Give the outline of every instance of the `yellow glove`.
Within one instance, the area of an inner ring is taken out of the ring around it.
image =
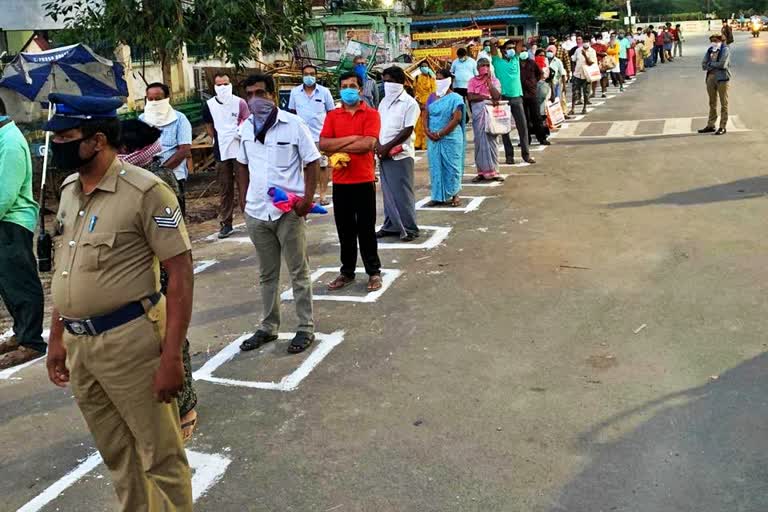
[[[347,166],[347,165],[351,160],[349,154],[345,153],[335,153],[329,157],[329,162],[331,166],[335,169],[341,169]]]

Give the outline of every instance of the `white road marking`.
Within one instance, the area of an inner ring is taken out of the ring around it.
[[[202,272],[209,268],[218,263],[218,260],[203,260],[197,263],[193,270],[193,274],[197,274]]]
[[[605,136],[608,137],[623,137],[632,136],[637,128],[639,121],[625,121],[621,122],[613,122]]]
[[[459,196],[460,199],[468,199],[470,200],[466,207],[462,208],[456,207],[424,207],[432,198],[428,196],[420,200],[416,204],[416,210],[429,211],[444,211],[468,213],[478,209],[480,205],[487,197],[485,196]]]
[[[670,118],[665,121],[663,132],[666,135],[687,134],[692,132],[691,125],[691,118]],[[631,132],[626,134],[626,136],[635,134],[633,129]]]
[[[379,240],[378,245],[378,249],[383,250],[416,249],[429,250],[434,248],[441,244],[448,236],[452,229],[451,227],[427,226],[423,225],[419,226],[421,231],[427,230],[434,233],[422,243],[415,243],[411,242],[407,243],[403,242],[398,242],[390,243]],[[381,228],[378,226],[377,230]]]
[[[503,186],[505,182],[499,181],[490,181],[486,180],[479,183],[462,183],[462,187],[489,187],[493,188]],[[505,179],[510,175],[507,174],[500,174],[499,176]],[[464,178],[474,178],[474,176],[469,175],[465,175]],[[500,166],[506,166],[506,164],[500,164]]]
[[[288,392],[297,389],[299,385],[330,352],[344,340],[344,331],[337,331],[331,334],[324,334],[316,333],[317,344],[306,359],[294,371],[277,382],[246,381],[242,380],[214,377],[213,373],[220,367],[231,360],[240,353],[239,345],[254,333],[248,333],[243,335],[232,342],[210,359],[197,371],[193,373],[193,379],[201,380],[228,386],[234,386]],[[284,340],[292,339],[295,333],[279,333],[279,339]]]
[[[393,283],[403,272],[397,269],[381,269],[382,287],[378,290],[362,296],[356,296],[340,295],[336,292],[332,292],[328,295],[313,295],[312,299],[316,301],[320,300],[346,302],[372,303],[379,299]],[[338,273],[338,267],[323,267],[315,271],[310,277],[311,283],[317,280],[323,275],[327,273]],[[290,301],[294,299],[293,292],[291,288],[281,294],[281,301]],[[365,274],[365,268],[357,268],[355,272],[361,274]]]
[[[187,454],[190,465],[193,470],[192,483],[193,500],[195,501],[205,494],[216,482],[220,480],[232,460],[217,454],[209,454],[187,450]],[[103,462],[101,455],[97,452],[91,455],[74,469],[55,482],[30,501],[17,510],[17,512],[37,512],[54,500],[64,491],[97,467]]]

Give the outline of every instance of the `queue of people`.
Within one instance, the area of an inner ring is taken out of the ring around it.
[[[42,340],[43,294],[32,250],[39,209],[31,194],[32,168],[28,145],[0,102],[0,177],[6,186],[0,192],[0,243],[9,249],[0,252],[0,294],[14,321],[14,336],[0,343],[0,370],[47,355],[49,380],[60,386],[69,385],[114,481],[122,510],[192,510],[191,473],[183,446],[192,436],[198,421],[187,334],[192,311],[193,278],[191,244],[184,224],[186,167],[191,141],[190,121],[171,106],[169,86],[157,82],[147,86],[145,111],[138,120],[118,121],[119,99],[50,95],[57,109],[45,128],[53,133],[52,159],[58,169],[73,172],[64,182],[56,223],[57,237],[52,288],[53,307],[49,344]],[[275,79],[263,73],[244,80],[245,99],[234,96],[229,75],[215,75],[215,96],[207,102],[203,117],[215,143],[218,178],[221,186],[220,238],[230,237],[236,199],[258,257],[262,312],[256,333],[241,343],[241,351],[252,351],[276,340],[281,326],[280,275],[283,260],[290,275],[298,321],[287,350],[294,355],[308,350],[316,339],[305,221],[317,191],[323,204],[329,180],[333,182],[334,219],[340,244],[340,274],[326,286],[331,294],[355,282],[360,252],[369,293],[382,289],[378,240],[391,237],[408,244],[421,236],[415,208],[414,165],[420,142],[427,149],[432,207],[459,207],[467,144],[467,119],[470,115],[474,137],[475,182],[501,181],[498,137],[502,139],[507,164],[515,161],[510,131],[514,121],[524,162],[535,163],[529,152],[533,137],[548,145],[547,106],[556,100],[567,106],[567,82],[572,81],[571,105],[588,105],[600,86],[602,96],[611,83],[620,90],[637,73],[654,65],[647,45],[659,46],[652,27],[633,36],[622,31],[587,39],[577,33],[564,43],[549,37],[547,46],[489,39],[476,62],[461,52],[456,66],[464,75],[458,85],[451,70],[421,67],[410,96],[403,69],[396,66],[383,70],[384,96],[377,98],[361,62],[339,78],[340,103],[337,107],[328,89],[317,83],[317,68],[304,65],[302,83],[292,90],[288,112],[277,108]],[[727,133],[730,53],[725,35],[715,33],[702,62],[710,104],[709,121],[699,133]],[[275,186],[299,198],[288,212],[277,207],[268,193]],[[377,231],[375,159],[380,160],[384,225]],[[493,111],[502,104],[509,105],[509,131],[491,130]],[[661,62],[671,61],[662,40]],[[599,81],[588,69],[595,64],[599,69]]]

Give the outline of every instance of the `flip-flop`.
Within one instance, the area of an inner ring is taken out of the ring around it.
[[[183,442],[186,444],[193,436],[198,418],[198,413],[194,410],[189,411],[182,420],[181,427]],[[186,421],[183,420],[192,415],[192,418]]]
[[[374,292],[379,290],[383,287],[382,279],[380,275],[374,275],[369,277],[369,281],[367,287],[367,292]]]

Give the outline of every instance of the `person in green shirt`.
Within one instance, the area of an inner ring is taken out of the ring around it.
[[[530,156],[528,130],[528,125],[523,103],[523,92],[520,74],[520,55],[523,49],[522,40],[516,43],[512,40],[507,40],[500,49],[498,39],[494,38],[489,41],[491,51],[492,61],[496,75],[501,84],[502,99],[508,102],[514,119],[520,141],[521,152],[524,161],[530,164],[536,163],[534,158]],[[503,134],[502,139],[504,145],[507,164],[514,164],[514,147],[508,134]]]
[[[9,368],[45,355],[47,346],[42,337],[43,305],[43,291],[37,271],[37,263],[33,250],[33,236],[37,223],[39,208],[32,195],[32,165],[29,147],[21,131],[8,117],[4,103],[0,100],[0,187],[0,296],[14,322],[12,336],[0,342],[0,369]]]

